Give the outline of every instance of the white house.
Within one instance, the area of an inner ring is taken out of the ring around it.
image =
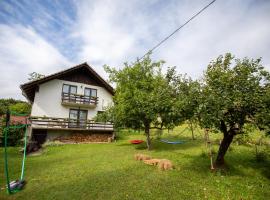
[[[102,112],[108,106],[112,105],[112,99],[114,92],[113,88],[85,62],[81,64],[68,69],[25,84],[21,85],[21,89],[24,95],[32,105],[32,109],[30,119],[31,126],[30,127],[32,135],[40,140],[51,139],[64,135],[68,135],[71,133],[78,133],[89,134],[87,133],[113,134],[113,124],[103,122],[103,123],[92,121],[98,112]]]

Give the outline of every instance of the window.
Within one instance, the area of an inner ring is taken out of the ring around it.
[[[77,92],[77,86],[70,85],[64,84],[63,85],[62,92],[66,94],[76,94]]]
[[[91,96],[93,97],[97,97],[97,90],[96,89],[92,89],[91,92]]]
[[[87,110],[74,109],[70,109],[69,116],[69,127],[74,128],[84,128],[86,127],[87,119],[87,114],[88,114]]]
[[[84,93],[85,96],[90,97],[97,97],[97,90],[95,89],[89,88],[85,88]]]

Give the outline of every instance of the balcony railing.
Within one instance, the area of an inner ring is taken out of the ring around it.
[[[43,117],[31,117],[29,118],[32,128],[43,129],[55,129],[59,130],[60,129],[79,130],[86,130],[105,131],[113,131],[113,124],[108,122],[96,122],[92,120],[80,120],[65,118],[61,118]]]
[[[98,97],[87,96],[83,95],[67,93],[62,93],[62,104],[65,105],[78,105],[88,107],[95,107],[97,105],[98,101]]]

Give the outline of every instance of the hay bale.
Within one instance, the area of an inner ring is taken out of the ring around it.
[[[161,161],[161,159],[150,159],[148,160],[144,160],[144,163],[150,165],[158,165]]]
[[[137,160],[142,161],[151,159],[151,157],[147,155],[141,154],[135,154],[134,156],[135,160]]]
[[[162,170],[170,170],[174,168],[174,167],[171,161],[166,159],[161,159],[159,163],[158,164],[158,168]]]

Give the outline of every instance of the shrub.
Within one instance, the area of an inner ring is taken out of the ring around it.
[[[252,143],[252,141],[251,137],[247,134],[238,134],[240,135],[236,135],[234,139],[234,142],[238,144],[238,145]]]
[[[258,162],[266,162],[268,160],[269,156],[269,149],[266,148],[268,147],[263,147],[256,145],[255,146],[255,160]]]
[[[24,136],[25,130],[24,126],[23,128],[9,129],[7,136],[8,136],[7,141],[7,146],[17,146],[21,145],[23,141],[22,140]],[[4,146],[4,140],[5,140],[4,136],[4,132],[5,126],[2,125],[0,131],[1,144],[0,145],[3,146]],[[20,124],[16,124],[17,126],[22,125]]]
[[[257,162],[265,162],[267,160],[267,156],[268,157],[266,152],[264,151],[260,151],[262,152],[258,152],[255,154],[255,158]]]

